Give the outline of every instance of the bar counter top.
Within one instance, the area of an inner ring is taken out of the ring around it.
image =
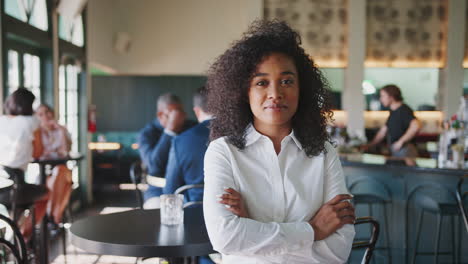
[[[349,166],[350,167],[379,168],[387,170],[407,172],[418,172],[433,173],[449,175],[460,176],[468,173],[468,169],[464,168],[437,168],[437,160],[428,158],[398,158],[381,155],[361,153],[353,153],[349,154],[340,154],[340,159],[343,167]]]

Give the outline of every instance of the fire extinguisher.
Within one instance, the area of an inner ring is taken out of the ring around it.
[[[88,132],[93,133],[95,133],[97,129],[96,124],[96,106],[92,104],[88,106]]]

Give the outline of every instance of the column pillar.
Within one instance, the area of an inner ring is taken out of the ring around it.
[[[466,1],[454,0],[448,0],[448,11],[447,30],[445,31],[447,35],[446,50],[446,64],[444,68],[440,70],[439,78],[438,103],[438,109],[443,111],[445,120],[458,111],[460,97],[463,95],[463,86],[464,74],[463,63],[465,43]]]
[[[348,0],[348,57],[348,65],[345,71],[344,87],[342,97],[343,110],[346,111],[348,119],[347,126],[348,135],[365,136],[364,117],[365,103],[364,96],[362,92],[362,84],[364,76],[364,63],[366,51],[366,0]]]

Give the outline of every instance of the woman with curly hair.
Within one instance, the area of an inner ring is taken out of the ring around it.
[[[300,46],[300,36],[285,23],[277,21],[258,21],[253,23],[247,32],[213,63],[208,74],[208,107],[215,117],[211,127],[211,142],[205,155],[204,215],[209,236],[215,250],[223,254],[223,263],[344,263],[348,258],[354,236],[354,209],[349,201],[352,197],[347,191],[339,158],[326,131],[326,124],[332,116],[330,107],[327,82],[310,58]]]

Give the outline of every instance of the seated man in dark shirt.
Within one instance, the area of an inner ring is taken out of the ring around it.
[[[209,127],[211,116],[206,109],[206,100],[204,88],[200,88],[194,96],[193,101],[195,114],[200,123],[184,132],[173,139],[166,171],[166,184],[163,190],[163,194],[172,194],[178,188],[184,185],[191,184],[204,184],[204,175],[203,171],[204,157],[209,141]],[[203,201],[203,189],[197,188],[188,190],[185,196],[187,201]]]
[[[413,114],[413,110],[407,105],[403,103],[403,98],[400,89],[395,85],[386,85],[380,91],[380,100],[383,106],[390,108],[390,115],[385,125],[381,128],[368,146],[376,145],[383,140],[386,135],[387,137],[387,142],[391,150],[392,156],[399,157],[417,157],[417,149],[411,141],[417,133],[421,127],[420,123]]]
[[[183,105],[177,96],[168,93],[162,95],[158,98],[157,105],[156,119],[144,127],[140,132],[138,140],[140,156],[147,169],[148,174],[153,176],[164,177],[170,148],[173,137],[182,132],[195,125],[196,123],[192,121],[186,120],[186,115],[183,109]],[[153,197],[157,197],[162,193],[162,189],[154,186],[150,186],[144,195],[145,201]]]
[[[171,147],[166,172],[166,184],[163,190],[163,194],[170,194],[174,193],[176,189],[184,185],[193,184],[204,184],[204,174],[203,170],[204,160],[204,156],[208,146],[209,140],[211,114],[207,112],[205,88],[201,87],[195,94],[193,99],[194,111],[199,124],[187,130],[174,138]],[[195,188],[188,190],[185,194],[185,201],[203,201],[203,188]],[[201,256],[199,260],[199,264],[209,264],[213,263],[208,256]]]

